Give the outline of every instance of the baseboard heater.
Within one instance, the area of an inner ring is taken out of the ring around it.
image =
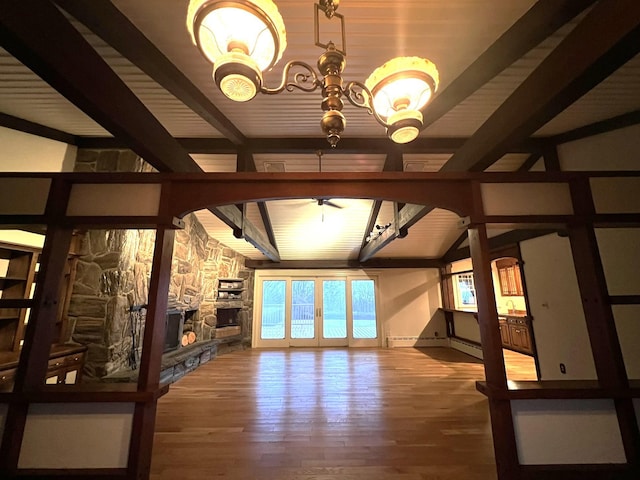
[[[409,336],[388,336],[386,339],[386,346],[390,348],[407,347],[444,347],[448,346],[448,339],[444,337],[431,337]]]
[[[449,339],[450,343],[450,347],[457,350],[472,356],[481,360],[483,359],[483,354],[481,346],[476,343],[469,342],[459,338],[453,337]]]

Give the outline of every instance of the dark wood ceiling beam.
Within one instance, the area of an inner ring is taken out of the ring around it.
[[[527,172],[540,160],[541,156],[541,154],[537,153],[533,153],[528,157],[518,169],[517,172]]]
[[[483,171],[509,151],[510,146],[528,137],[563,110],[637,54],[640,49],[640,3],[635,0],[600,0],[584,18],[515,91],[453,156],[443,167],[441,171]]]
[[[62,7],[154,80],[186,105],[236,145],[246,144],[246,138],[228,118],[151,42],[108,0],[54,0]]]
[[[382,200],[375,200],[372,205],[367,225],[361,244],[361,251],[366,245],[368,241],[370,233],[374,230],[379,213],[382,204]],[[403,171],[404,169],[402,152],[395,148],[388,153],[383,166],[383,171]]]
[[[375,258],[365,262],[361,262],[358,260],[295,260],[276,262],[260,260],[245,260],[245,265],[247,268],[262,269],[341,269],[364,268],[418,268],[422,269],[429,268],[439,268],[445,265],[438,259],[412,258],[389,258],[379,259]]]
[[[175,140],[52,3],[44,0],[22,0],[18,2],[3,2],[0,11],[0,45],[116,137],[121,138],[124,143],[157,169],[166,172],[197,172],[201,170],[182,147]]]
[[[490,250],[494,251],[508,246],[512,246],[524,241],[553,233],[557,233],[557,230],[549,229],[517,229],[492,237],[488,239]],[[440,260],[446,264],[460,260],[470,258],[470,251],[469,246],[448,251]],[[466,230],[465,237],[466,239]]]
[[[370,240],[361,250],[359,256],[359,261],[364,262],[370,260],[377,252],[381,250],[396,238],[406,236],[408,229],[430,212],[434,208],[422,205],[407,204],[397,213],[397,221],[395,221],[385,230],[378,236]]]
[[[557,172],[561,171],[560,162],[556,145],[552,144],[549,144],[545,146],[543,153],[543,159],[546,172]]]
[[[367,138],[353,137],[343,138],[336,149],[327,148],[326,139],[320,137],[290,138],[267,138],[255,137],[247,140],[245,148],[253,154],[314,154],[321,149],[325,155],[338,154],[386,154],[399,148],[395,144],[386,138]],[[420,137],[410,143],[399,147],[402,154],[437,153],[455,153],[469,138],[452,137],[432,138]],[[178,142],[190,153],[198,154],[228,154],[237,153],[238,147],[229,140],[224,138],[177,138]],[[78,147],[99,149],[106,148],[127,148],[126,144],[120,140],[107,137],[77,137]],[[541,152],[543,145],[542,139],[536,138],[530,138],[510,147],[510,153],[526,153]]]
[[[557,145],[574,141],[635,125],[640,124],[640,109],[630,112],[584,126],[556,135],[546,138],[547,141]]]
[[[266,234],[271,247],[276,251],[278,250],[274,232],[266,204],[266,202],[257,202],[258,208]],[[237,154],[237,172],[256,172],[256,167],[253,154],[244,148],[240,148]],[[250,222],[246,217],[243,222]]]
[[[224,205],[209,208],[210,211],[226,224],[233,229],[235,237],[244,239],[271,260],[275,262],[279,262],[280,258],[277,250],[268,240],[263,233],[254,226],[235,205]]]
[[[76,138],[71,134],[52,128],[26,120],[2,113],[0,113],[0,127],[3,127],[44,138],[72,145],[76,145]]]
[[[459,76],[448,85],[446,89],[436,96],[426,110],[423,123],[424,129],[443,116],[465,99],[488,82],[593,3],[596,0],[539,0],[516,22],[503,34]]]

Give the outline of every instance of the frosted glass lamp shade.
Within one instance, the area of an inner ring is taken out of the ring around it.
[[[438,71],[434,64],[428,60],[417,57],[397,57],[387,62],[373,72],[365,82],[373,97],[370,101],[373,107],[380,117],[389,123],[388,134],[396,143],[406,143],[412,140],[417,136],[422,125],[422,111],[438,87]]]
[[[262,72],[272,67],[281,58],[286,46],[286,34],[283,20],[275,4],[270,0],[247,0],[231,1],[209,0],[190,0],[187,17],[187,27],[194,43],[202,53],[214,66],[214,80],[228,97],[238,101],[244,101],[252,98],[260,87],[262,80]]]

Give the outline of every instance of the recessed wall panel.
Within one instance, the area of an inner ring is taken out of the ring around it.
[[[556,400],[539,399],[535,400],[515,400],[511,402],[519,462],[524,465],[567,464],[612,464],[625,463],[626,459],[615,408],[612,400]]]
[[[590,182],[594,204],[597,213],[640,213],[640,195],[637,194],[640,190],[640,177],[595,177],[590,179]]]
[[[161,190],[161,184],[77,184],[72,187],[67,213],[68,216],[156,216],[159,211],[159,205]]]
[[[640,253],[637,248],[640,244],[640,228],[601,228],[595,230],[599,250],[606,281],[608,293],[612,295],[640,295]]]
[[[42,215],[45,211],[51,183],[51,179],[45,178],[17,178],[5,177],[0,179],[0,214],[11,215]]]
[[[485,215],[571,215],[573,211],[570,193],[568,184],[558,183],[489,183],[481,185],[482,198]]]
[[[135,403],[78,403],[68,404],[32,404],[29,408],[18,466],[27,469],[60,469],[126,468],[127,463]]]

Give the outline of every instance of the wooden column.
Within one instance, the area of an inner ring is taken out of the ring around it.
[[[468,232],[470,249],[473,267],[481,342],[482,346],[485,374],[487,385],[494,390],[507,390],[507,382],[502,349],[502,342],[499,327],[498,315],[493,287],[490,256],[486,225],[482,224],[470,227]],[[510,401],[488,397],[498,478],[502,480],[511,480],[519,477],[519,464]]]
[[[602,387],[620,390],[629,390],[629,383],[616,328],[615,320],[609,298],[608,289],[593,224],[588,222],[570,225],[568,230],[574,264],[589,338],[599,383]],[[624,447],[628,463],[640,468],[640,432],[633,403],[631,398],[619,398],[614,400]],[[587,216],[593,214],[595,210],[588,181],[584,180],[575,182],[570,186],[575,213]]]
[[[155,246],[149,292],[149,306],[147,312],[138,384],[138,391],[153,391],[159,388],[161,361],[164,347],[165,333],[165,324],[175,233],[171,227],[159,226],[156,233]],[[146,402],[137,403],[135,408],[128,463],[128,476],[132,479],[146,479],[149,475],[156,415],[157,398]]]

